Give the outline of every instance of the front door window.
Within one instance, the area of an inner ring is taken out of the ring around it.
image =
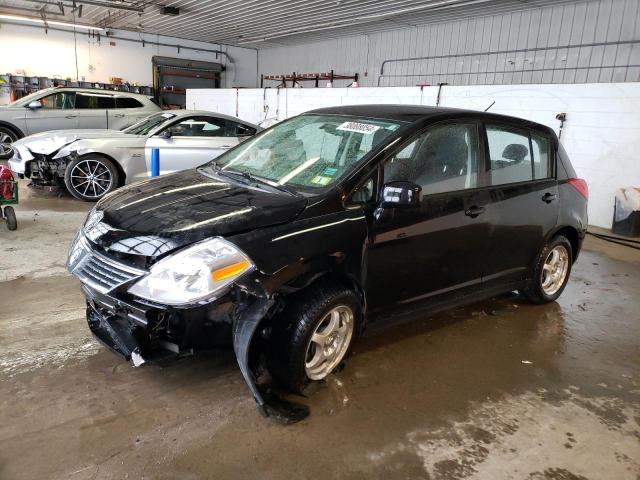
[[[43,109],[50,110],[61,110],[74,109],[75,97],[75,92],[59,92],[44,97],[40,99],[41,104]]]
[[[423,134],[385,163],[384,174],[385,183],[393,181],[409,181],[421,186],[425,195],[455,191],[478,187],[478,138],[477,127],[473,124],[446,124],[433,127]]]

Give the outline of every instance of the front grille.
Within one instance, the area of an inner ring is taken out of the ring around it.
[[[142,276],[148,272],[134,268],[112,259],[92,249],[89,243],[83,235],[79,233],[70,250],[68,268],[71,273],[89,286],[102,293],[108,293],[120,286]]]

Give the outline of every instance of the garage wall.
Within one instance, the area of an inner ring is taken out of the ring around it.
[[[590,189],[589,224],[607,228],[611,227],[615,192],[619,187],[640,186],[640,162],[637,157],[640,149],[640,83],[612,83],[608,84],[580,84],[497,86],[444,86],[441,91],[440,106],[484,110],[495,102],[489,111],[525,118],[549,126],[558,132],[559,124],[555,117],[560,112],[568,113],[561,140],[568,152],[579,176],[587,180]],[[252,89],[187,90],[187,107],[211,110],[240,117],[255,124],[267,118],[284,119],[315,108],[337,105],[376,103],[436,105],[438,87],[381,87],[383,88]]]
[[[80,80],[108,83],[110,77],[120,77],[127,81],[141,85],[152,85],[152,70],[151,59],[153,55],[224,63],[228,69],[223,75],[223,86],[228,87],[238,86],[249,87],[256,87],[256,72],[257,52],[251,49],[212,44],[168,37],[114,30],[115,36],[136,40],[145,39],[149,41],[213,50],[219,49],[227,52],[235,62],[231,63],[222,55],[185,49],[178,52],[176,48],[147,45],[143,47],[140,43],[108,38],[103,34],[100,41],[88,37],[85,32],[78,32],[77,39],[78,69]],[[24,70],[27,76],[43,76],[76,79],[76,67],[74,49],[74,36],[72,31],[49,30],[48,35],[41,26],[36,27],[2,23],[0,27],[0,73],[15,73]],[[110,45],[110,41],[115,42],[114,46]]]
[[[590,0],[524,10],[465,19],[377,33],[366,36],[350,36],[300,45],[259,50],[259,74],[308,73],[334,71],[341,74],[359,73],[361,86],[410,86],[443,82],[453,85],[608,82],[631,82],[640,80],[640,3],[636,0]]]

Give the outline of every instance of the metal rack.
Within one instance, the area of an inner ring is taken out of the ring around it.
[[[267,75],[261,74],[261,88],[264,88],[264,81],[277,81],[281,82],[275,87],[279,88],[288,88],[289,86],[287,82],[291,82],[291,87],[302,86],[299,82],[315,82],[315,88],[319,87],[319,81],[329,81],[332,85],[335,80],[353,80],[352,84],[358,81],[359,74],[355,73],[354,75],[346,75],[336,74],[332,69],[330,72],[316,73],[298,73],[294,72],[291,74]]]

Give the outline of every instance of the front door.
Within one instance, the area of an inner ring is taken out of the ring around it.
[[[75,129],[78,128],[78,119],[74,109],[75,93],[67,91],[60,91],[40,98],[41,108],[33,109],[26,109],[26,122],[27,132],[29,135],[46,131],[57,130]]]
[[[371,218],[367,266],[367,297],[371,311],[408,305],[477,286],[481,283],[482,265],[487,251],[488,225],[483,209],[488,201],[488,191],[480,188],[484,180],[479,143],[479,124],[473,121],[449,122],[432,126],[385,162],[383,170],[384,182],[403,180],[412,182],[422,187],[422,202],[418,207],[379,208],[374,211]]]
[[[229,136],[226,120],[213,117],[195,116],[180,120],[167,128],[170,136],[164,137],[162,131],[148,139],[145,148],[145,158],[150,171],[151,150],[156,148],[160,150],[160,171],[161,175],[199,166],[212,160],[239,143],[239,138],[235,136]]]
[[[488,180],[490,184],[490,200],[487,206],[487,217],[490,224],[490,246],[488,254],[491,261],[486,264],[484,274],[486,284],[512,283],[523,279],[528,275],[549,233],[556,225],[559,211],[558,190],[552,159],[551,139],[544,134],[499,124],[486,124],[486,133]]]

